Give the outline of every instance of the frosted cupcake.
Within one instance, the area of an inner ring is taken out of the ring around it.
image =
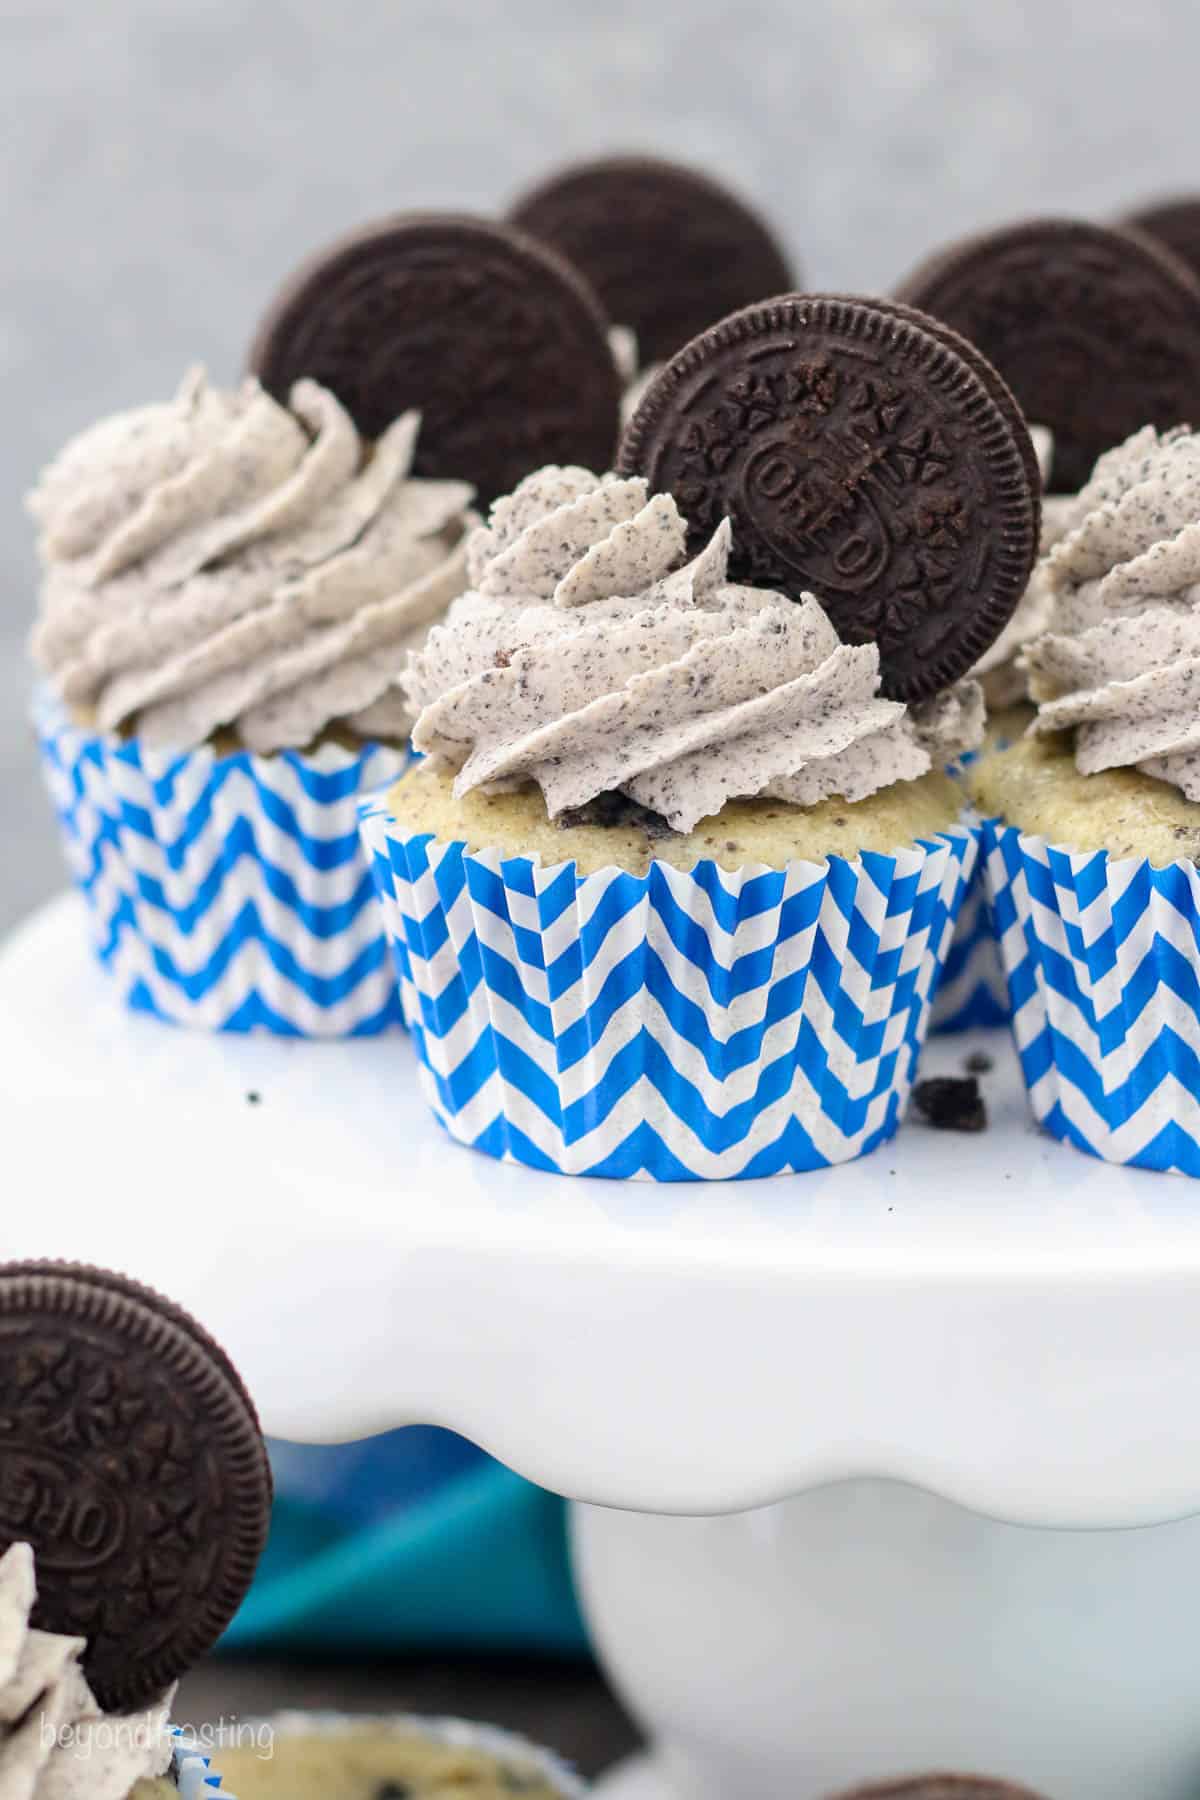
[[[79,1661],[87,1645],[84,1639],[34,1628],[30,1622],[36,1598],[34,1559],[30,1545],[19,1542],[0,1555],[0,1791],[7,1800],[182,1800],[193,1800],[220,1785],[208,1759],[184,1750],[168,1722],[170,1695],[134,1713],[107,1713],[95,1699]]]
[[[356,796],[404,767],[409,719],[393,682],[409,650],[463,585],[470,485],[411,478],[419,417],[404,414],[370,451],[336,397],[313,382],[299,382],[285,408],[250,380],[234,391],[214,390],[199,372],[188,376],[174,400],[108,419],[69,444],[29,498],[39,529],[45,579],[31,647],[46,686],[36,714],[43,761],[72,872],[88,903],[94,946],[128,1004],[185,1025],[337,1035],[380,1030],[396,1016],[386,959],[354,830]]]
[[[252,1403],[226,1356],[195,1321],[161,1296],[115,1273],[60,1263],[0,1263],[0,1392],[4,1397],[4,1503],[0,1529],[0,1793],[9,1800],[193,1800],[220,1786],[207,1758],[186,1745],[168,1721],[176,1680],[219,1638],[244,1596],[266,1536],[271,1490],[265,1449]]]
[[[1044,564],[1054,606],[1053,629],[1025,651],[1037,714],[1029,735],[1007,750],[981,759],[971,783],[986,823],[987,877],[1013,1009],[1015,1030],[1035,1112],[1049,1130],[1108,1160],[1200,1173],[1200,1112],[1194,1074],[1194,1044],[1200,1032],[1200,874],[1200,744],[1194,698],[1200,676],[1200,628],[1194,599],[1200,568],[1200,438],[1183,429],[1160,433],[1148,427],[1099,460],[1092,479],[1074,500],[1067,530]]]
[[[729,583],[727,525],[697,559],[684,561],[685,523],[669,496],[648,498],[645,483],[565,470],[544,470],[499,504],[470,551],[473,585],[416,659],[406,686],[419,715],[413,742],[427,754],[364,819],[389,926],[404,951],[403,997],[432,1106],[454,1137],[498,1155],[573,1172],[668,1179],[737,1176],[820,1166],[868,1151],[894,1131],[908,1091],[932,986],[974,858],[974,839],[957,825],[960,798],[941,766],[982,731],[982,697],[970,687],[917,710],[878,698],[878,651],[844,646],[819,605]]]
[[[580,1800],[585,1786],[557,1757],[508,1732],[460,1721],[403,1716],[374,1718],[292,1712],[264,1722],[269,1738],[269,1754],[246,1747],[221,1750],[219,1759],[223,1776],[241,1800],[378,1800],[381,1795],[403,1795],[406,1800],[450,1800],[469,1793],[471,1800],[504,1800],[517,1793],[531,1800]]]
[[[935,336],[868,303],[796,297],[732,316],[668,363],[626,432],[615,477],[546,468],[497,504],[467,550],[470,588],[430,637],[405,680],[425,761],[363,815],[428,1097],[452,1136],[497,1155],[568,1172],[656,1179],[736,1178],[823,1166],[868,1152],[895,1131],[905,1104],[933,992],[976,852],[944,764],[981,739],[983,700],[975,684],[954,685],[1009,617],[1027,581],[1037,533],[1026,451],[970,366]]]
[[[471,219],[416,216],[370,227],[319,255],[288,282],[259,330],[251,358],[258,377],[226,393],[191,375],[174,401],[111,419],[70,444],[32,495],[46,573],[33,650],[47,686],[37,728],[73,874],[89,902],[94,944],[129,1005],[193,1027],[321,1036],[370,1035],[398,1021],[395,988],[356,828],[356,800],[405,766],[410,718],[397,679],[408,654],[463,586],[470,505],[556,450],[611,450],[618,424],[619,385],[599,306],[574,274],[512,232]]]

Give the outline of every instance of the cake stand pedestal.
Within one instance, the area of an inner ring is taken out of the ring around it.
[[[746,1184],[659,1187],[570,1180],[499,1165],[450,1145],[424,1110],[405,1037],[337,1045],[192,1036],[121,1012],[87,955],[78,904],[62,899],[37,916],[0,952],[0,1137],[5,1159],[0,1255],[92,1258],[156,1284],[193,1309],[235,1356],[274,1435],[341,1440],[416,1420],[452,1425],[534,1480],[570,1497],[582,1596],[606,1667],[657,1743],[653,1767],[621,1772],[606,1793],[644,1800],[814,1800],[856,1781],[947,1765],[1021,1780],[1055,1800],[1195,1800],[1200,1771],[1200,1187],[1184,1179],[1106,1168],[1034,1132],[1005,1037],[988,1040],[990,1131],[973,1139],[912,1126],[869,1160],[825,1173]],[[978,1038],[932,1044],[927,1071],[955,1071]]]

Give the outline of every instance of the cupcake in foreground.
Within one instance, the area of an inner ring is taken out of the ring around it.
[[[191,1318],[153,1292],[110,1272],[64,1264],[0,1264],[0,1413],[5,1425],[0,1503],[0,1791],[6,1800],[191,1800],[219,1785],[216,1774],[167,1724],[175,1680],[217,1640],[246,1593],[265,1540],[271,1493],[266,1452],[252,1404],[223,1352]]]
[[[736,314],[669,363],[628,430],[615,475],[546,468],[497,505],[468,548],[470,583],[405,679],[426,760],[363,815],[428,1097],[452,1136],[494,1154],[566,1172],[660,1179],[743,1177],[838,1163],[875,1147],[895,1130],[906,1100],[936,978],[976,852],[943,765],[982,735],[980,691],[954,683],[1006,621],[1025,584],[1036,543],[1036,505],[1015,431],[968,366],[937,338],[869,303],[796,299]]]
[[[584,1785],[559,1759],[507,1732],[457,1721],[403,1716],[375,1718],[296,1713],[265,1721],[270,1734],[270,1755],[244,1747],[220,1752],[221,1775],[241,1800],[380,1800],[380,1796],[403,1796],[405,1800],[452,1800],[469,1793],[471,1800],[506,1800],[516,1793],[530,1800],[582,1800]]]
[[[94,944],[130,1006],[201,1028],[327,1036],[371,1034],[398,1020],[395,993],[356,829],[356,799],[405,767],[410,717],[395,677],[463,584],[473,496],[557,446],[610,447],[617,430],[619,391],[600,311],[574,275],[512,233],[470,220],[392,220],[327,253],[290,284],[260,333],[253,358],[261,376],[228,393],[191,374],[173,401],[109,419],[68,445],[31,495],[46,573],[32,648],[45,685],[36,713],[43,760],[72,871],[89,904]],[[488,369],[490,410],[462,389]],[[553,398],[574,382],[571,415]]]
[[[86,1639],[34,1628],[30,1623],[37,1597],[34,1557],[30,1544],[17,1541],[0,1556],[0,1795],[12,1800],[179,1800],[185,1760],[168,1723],[169,1696],[134,1713],[107,1714],[96,1700],[79,1663]]]
[[[1054,1133],[1108,1160],[1200,1174],[1200,1106],[1194,1072],[1200,1029],[1200,744],[1195,696],[1200,682],[1200,617],[1195,602],[1200,536],[1200,438],[1184,429],[1159,432],[1149,426],[1103,457],[1075,501],[1068,529],[1045,562],[1054,605],[1053,629],[1025,650],[1037,715],[1027,736],[1007,750],[981,758],[970,782],[985,821],[986,877],[1013,1009],[1013,1023],[1035,1114]]]

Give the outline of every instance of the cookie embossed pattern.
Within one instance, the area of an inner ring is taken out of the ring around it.
[[[281,398],[303,374],[336,392],[364,433],[373,437],[408,407],[419,407],[423,424],[414,468],[419,476],[457,475],[473,483],[482,502],[489,502],[542,462],[575,460],[608,463],[619,426],[620,384],[600,304],[581,275],[550,248],[517,230],[463,215],[401,215],[356,233],[305,265],[290,279],[260,327],[249,361],[267,389]]]
[[[1003,628],[1025,589],[1036,541],[1037,503],[1018,435],[963,358],[913,322],[866,303],[799,296],[744,309],[676,356],[647,394],[625,433],[618,470],[646,475],[653,490],[672,492],[689,520],[694,551],[727,516],[733,524],[733,575],[798,597],[808,589],[817,594],[844,641],[878,643],[885,694],[910,701],[932,696],[965,674]]]
[[[153,1290],[112,1271],[73,1263],[25,1261],[0,1265],[0,1792],[8,1800],[162,1800],[175,1792],[190,1800],[221,1785],[207,1757],[168,1724],[174,1682],[219,1638],[246,1594],[266,1539],[271,1501],[271,1470],[254,1406],[226,1354],[191,1316]]]
[[[452,1136],[469,1146],[545,1169],[638,1180],[740,1179],[843,1162],[887,1141],[902,1114],[977,842],[942,766],[982,736],[982,696],[973,682],[951,687],[1000,631],[1024,590],[1036,548],[1038,505],[1024,420],[942,335],[885,306],[798,297],[738,313],[684,349],[653,382],[627,430],[614,476],[553,467],[533,474],[497,506],[469,550],[471,583],[407,676],[425,763],[361,813],[427,1097]],[[637,824],[637,807],[656,815],[653,834]]]
[[[932,314],[976,344],[1008,382],[1029,417],[1050,428],[1055,443],[1050,485],[1054,492],[1075,492],[1087,479],[1098,456],[1148,423],[1167,428],[1200,418],[1200,280],[1182,259],[1152,237],[1070,220],[1040,220],[1002,228],[938,251],[900,284],[897,297]]]

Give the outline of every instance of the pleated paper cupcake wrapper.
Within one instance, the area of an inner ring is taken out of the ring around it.
[[[183,1732],[176,1730],[174,1747],[168,1777],[179,1788],[181,1800],[208,1800],[218,1792],[222,1800],[236,1800],[236,1795],[224,1786],[222,1779],[209,1754],[196,1748]]]
[[[86,900],[94,949],[129,1006],[176,1023],[212,1031],[263,1031],[314,1038],[374,1034],[400,1022],[395,983],[357,825],[357,806],[363,794],[396,778],[410,753],[374,745],[357,752],[331,743],[311,754],[288,752],[265,758],[244,751],[221,756],[207,746],[183,754],[155,751],[81,728],[51,697],[37,701],[34,714],[42,762],[72,876]]]
[[[493,1155],[548,1170],[623,1178],[667,1180],[744,1178],[837,1164],[871,1151],[894,1133],[907,1100],[937,978],[977,856],[977,834],[965,826],[893,854],[727,872],[708,860],[686,873],[657,861],[643,877],[613,869],[581,877],[572,863],[554,867],[403,833],[379,799],[363,804],[363,824],[427,1098],[452,1138]]]
[[[989,913],[981,857],[966,894],[932,1006],[930,1033],[948,1033],[1007,1024],[1010,1017],[1007,988]]]
[[[268,1753],[271,1738],[319,1737],[327,1740],[364,1731],[405,1736],[418,1736],[444,1746],[486,1754],[513,1771],[516,1775],[540,1775],[562,1800],[586,1800],[587,1786],[567,1763],[548,1750],[534,1744],[516,1734],[492,1726],[450,1718],[409,1715],[354,1716],[331,1712],[284,1712],[250,1725],[249,1730],[266,1730]],[[221,1800],[235,1800],[224,1786],[220,1787]],[[331,1789],[326,1800],[340,1800],[339,1789]],[[220,1748],[214,1750],[214,1771],[220,1766]]]
[[[1185,861],[1158,870],[1145,861],[1110,859],[1106,853],[1073,853],[993,819],[981,825],[986,880],[1012,1011],[1012,1026],[1033,1111],[1045,1130],[1105,1161],[1200,1175],[1200,871]]]

